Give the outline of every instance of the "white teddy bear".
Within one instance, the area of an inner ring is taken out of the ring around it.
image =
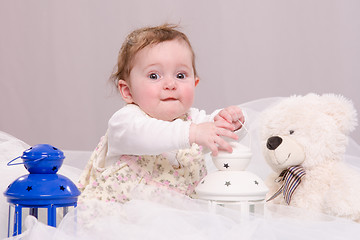
[[[262,116],[261,142],[263,149],[263,154],[267,162],[275,172],[269,176],[266,183],[269,188],[268,199],[275,203],[294,206],[317,211],[336,216],[343,217],[360,222],[360,173],[352,168],[343,161],[349,134],[357,125],[356,111],[350,101],[341,96],[332,94],[325,94],[320,96],[315,94],[309,94],[305,96],[292,96],[265,110]]]

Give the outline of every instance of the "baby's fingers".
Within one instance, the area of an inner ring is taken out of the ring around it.
[[[230,152],[232,152],[232,148],[230,144],[222,138],[221,137],[217,137],[219,138],[216,140],[217,146],[218,144],[217,150],[220,150],[218,149],[225,151],[232,153]],[[214,155],[214,152],[213,155],[215,156],[217,155]]]
[[[229,122],[231,123],[237,121],[241,118],[243,114],[241,109],[237,106],[231,106],[224,109],[224,110],[220,112],[221,116]]]
[[[235,130],[235,126],[234,128],[233,124],[230,123],[223,119],[220,119],[214,122],[216,127],[221,128],[227,129],[231,131],[234,131]]]
[[[230,123],[232,123],[233,119],[232,120],[232,116],[229,111],[228,111],[224,109],[224,110],[219,113],[219,116],[223,118],[225,120]]]
[[[218,128],[217,130],[217,134],[218,136],[222,136],[230,138],[236,140],[238,140],[238,135],[233,132],[223,128]]]

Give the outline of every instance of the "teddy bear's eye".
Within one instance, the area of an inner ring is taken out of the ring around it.
[[[294,130],[289,130],[290,135],[294,134]]]

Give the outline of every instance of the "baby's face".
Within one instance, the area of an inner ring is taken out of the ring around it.
[[[199,80],[194,75],[192,63],[192,54],[188,46],[184,41],[178,40],[170,40],[152,46],[148,46],[137,53],[134,59],[133,66],[129,77],[132,102],[136,104],[145,112],[152,117],[162,120],[171,121],[186,113],[193,104],[195,86]]]

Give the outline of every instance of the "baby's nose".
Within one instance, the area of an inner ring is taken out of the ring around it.
[[[169,77],[165,79],[164,80],[164,89],[167,89],[172,90],[176,89],[176,81],[173,79]]]

